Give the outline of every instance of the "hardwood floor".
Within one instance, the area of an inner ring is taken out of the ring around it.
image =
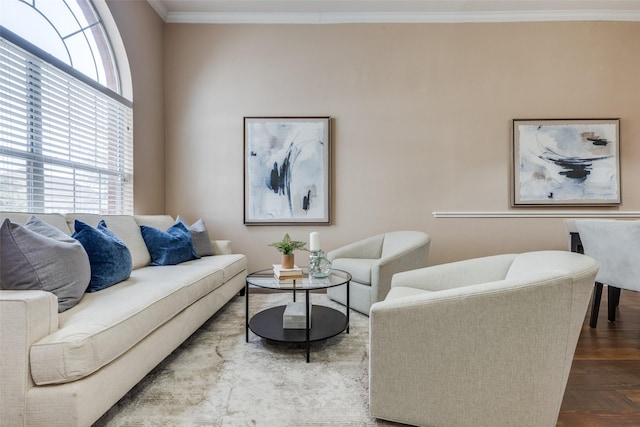
[[[640,292],[622,291],[615,324],[607,321],[607,291],[604,287],[597,326],[594,330],[588,326],[589,308],[577,347],[557,425],[559,427],[589,427],[640,426]]]

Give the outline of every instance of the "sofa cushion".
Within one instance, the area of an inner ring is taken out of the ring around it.
[[[195,252],[190,233],[183,223],[178,222],[173,225],[165,232],[156,228],[143,225],[140,226],[143,238],[151,256],[151,266],[175,265],[187,261],[200,258]]]
[[[178,214],[177,221],[182,223],[186,226],[190,233],[195,250],[198,256],[209,256],[214,255],[213,249],[211,243],[211,239],[203,219],[198,219],[196,222],[189,226],[184,219]]]
[[[99,292],[86,294],[81,303],[59,316],[60,329],[32,345],[30,352],[31,371],[34,382],[39,385],[71,382],[89,375],[119,357],[158,327],[198,300],[224,283],[222,270],[212,268],[211,260],[218,257],[209,257],[172,266],[149,267],[133,270],[129,279]]]
[[[91,279],[87,292],[95,292],[103,289],[125,280],[129,277],[132,270],[132,259],[131,254],[125,243],[106,227],[104,220],[101,220],[95,228],[79,220],[75,220],[75,233],[71,236],[78,240],[83,246],[88,254],[91,267]]]
[[[210,257],[204,257],[196,262],[207,266],[211,269],[221,270],[223,274],[223,280],[226,282],[238,274],[246,270],[247,268],[247,259],[245,255],[239,254],[230,254],[226,255],[218,255]]]
[[[339,258],[332,261],[332,267],[340,270],[348,271],[352,276],[352,280],[362,284],[369,285],[371,284],[371,270],[374,263],[378,261],[377,259],[344,258]]]
[[[31,217],[24,226],[11,222],[7,217],[0,228],[0,281],[2,289],[23,290],[43,290],[55,294],[58,299],[58,311],[62,312],[74,306],[79,302],[88,286],[91,274],[89,260],[86,252],[80,243],[55,227],[47,224],[36,217]]]
[[[141,234],[139,227],[134,217],[129,215],[111,215],[89,214],[74,213],[66,215],[70,229],[73,229],[75,218],[92,226],[96,227],[101,220],[104,220],[107,227],[117,235],[127,246],[132,256],[132,269],[142,268],[150,263],[151,258]]]
[[[166,230],[173,225],[176,221],[169,215],[135,215],[134,217],[138,225],[143,225],[160,229],[161,230]]]

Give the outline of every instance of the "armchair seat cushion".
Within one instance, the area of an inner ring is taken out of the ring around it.
[[[346,258],[341,258],[339,259],[335,259],[332,263],[332,267],[341,270],[348,271],[352,276],[352,280],[359,283],[367,285],[371,285],[371,273],[373,264],[379,260],[375,259],[368,259]]]

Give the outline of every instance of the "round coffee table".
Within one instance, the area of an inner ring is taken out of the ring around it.
[[[275,277],[273,269],[268,269],[257,271],[248,275],[246,279],[245,293],[246,299],[246,342],[249,342],[249,329],[257,335],[270,340],[284,342],[297,342],[306,344],[306,361],[310,362],[310,342],[326,339],[339,334],[344,331],[349,334],[349,287],[351,275],[347,272],[341,270],[333,269],[329,277],[320,279],[309,277],[308,268],[303,268],[303,274],[302,278],[280,280]],[[281,305],[263,310],[249,318],[249,299],[251,285],[263,288],[287,291],[292,291],[292,301],[296,302],[296,293],[303,290],[305,294],[305,319],[306,327],[301,329],[291,329],[283,327],[283,316],[287,305]],[[343,285],[347,286],[346,314],[340,311],[330,307],[314,304],[309,317],[310,305],[309,293],[313,290],[324,289]]]

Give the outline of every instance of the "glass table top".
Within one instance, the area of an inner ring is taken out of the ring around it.
[[[252,273],[247,276],[246,280],[248,284],[264,288],[274,289],[299,290],[308,290],[328,288],[345,284],[351,280],[352,276],[347,272],[333,268],[328,278],[314,278],[309,276],[308,267],[303,267],[303,276],[290,279],[279,279],[275,277],[273,268],[257,271]]]

